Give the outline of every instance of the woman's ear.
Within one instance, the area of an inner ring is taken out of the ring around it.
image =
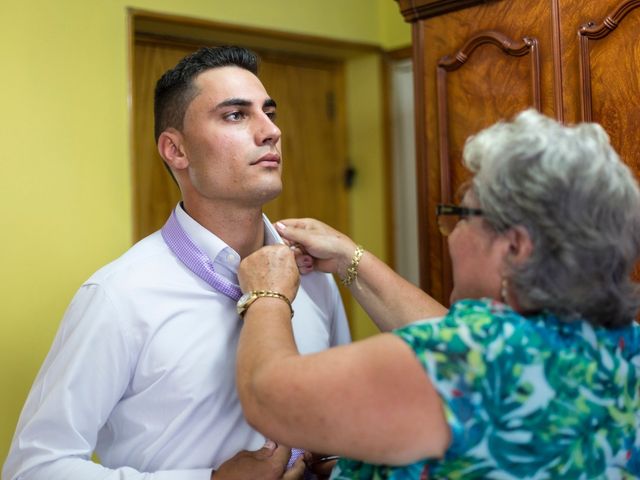
[[[162,132],[158,138],[157,147],[160,155],[171,169],[180,170],[187,168],[189,163],[182,143],[182,136],[179,131],[173,128],[169,128]]]
[[[505,233],[509,242],[509,257],[512,264],[520,265],[527,261],[533,250],[533,243],[530,235],[528,231],[524,226],[519,225],[511,228]]]

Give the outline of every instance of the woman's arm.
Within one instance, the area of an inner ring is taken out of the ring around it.
[[[411,349],[399,338],[391,334],[382,334],[363,341],[310,355],[300,356],[296,350],[291,327],[289,306],[279,298],[262,297],[255,301],[246,312],[238,349],[237,380],[241,403],[249,423],[268,437],[288,445],[296,445],[312,451],[326,451],[375,463],[404,464],[423,458],[441,456],[449,444],[450,432],[444,417],[441,400]],[[298,274],[292,253],[285,247],[264,247],[241,263],[239,277],[243,290],[274,289],[293,299],[296,283],[289,278]],[[269,256],[288,257],[286,262],[269,260]],[[271,272],[268,279],[257,271]]]
[[[446,308],[424,292],[397,274],[383,262],[370,252],[365,251],[357,266],[357,278],[349,287],[352,294],[380,329],[385,332],[419,319],[446,315]],[[341,278],[345,277],[347,269],[352,262],[356,245],[349,237],[314,219],[290,219],[277,222],[276,227],[283,238],[300,248],[303,253],[298,260],[302,272],[315,268],[325,272],[336,274]]]

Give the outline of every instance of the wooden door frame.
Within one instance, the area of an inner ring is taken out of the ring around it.
[[[395,193],[394,184],[393,153],[393,143],[392,139],[393,123],[391,109],[391,99],[392,67],[394,62],[402,60],[411,59],[413,54],[412,46],[408,46],[384,52],[382,67],[383,71],[381,76],[383,84],[384,153],[386,160],[384,167],[384,175],[386,180],[385,187],[387,218],[386,240],[387,244],[387,253],[388,263],[391,268],[395,269],[395,235],[394,228],[395,222],[394,197]]]

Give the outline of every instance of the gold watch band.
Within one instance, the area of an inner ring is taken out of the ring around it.
[[[289,299],[284,295],[278,292],[269,290],[254,290],[246,293],[238,302],[237,309],[240,316],[243,317],[246,312],[251,305],[259,298],[266,297],[277,298],[282,300],[288,304],[291,314],[291,318],[295,314],[291,303]]]

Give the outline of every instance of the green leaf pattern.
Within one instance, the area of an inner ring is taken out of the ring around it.
[[[452,431],[452,441],[444,459],[426,459],[404,467],[373,465],[342,458],[332,472],[332,480],[418,480],[430,478],[463,479],[640,479],[640,328],[637,324],[614,330],[594,327],[585,321],[564,321],[548,313],[525,317],[498,302],[483,299],[461,301],[453,305],[448,315],[440,320],[422,320],[399,329],[393,332],[410,345],[442,398],[446,417]]]

